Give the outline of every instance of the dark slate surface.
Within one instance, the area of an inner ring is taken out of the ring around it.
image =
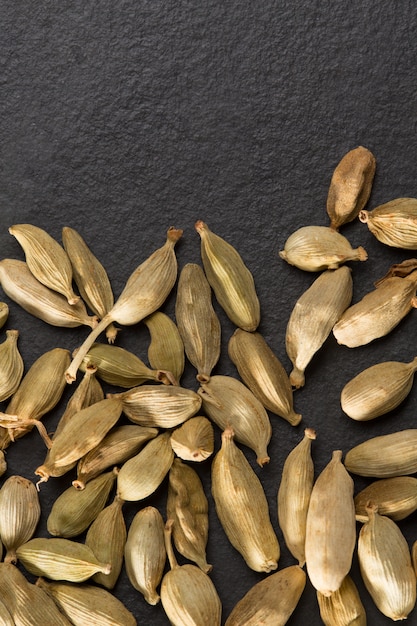
[[[254,277],[262,308],[261,331],[289,372],[291,367],[285,352],[285,328],[294,303],[316,276],[289,266],[277,256],[287,237],[302,225],[328,223],[325,205],[331,174],[344,153],[361,144],[376,154],[377,171],[369,204],[370,208],[397,197],[417,195],[415,72],[415,4],[404,1],[400,9],[392,2],[236,2],[104,1],[100,3],[75,1],[1,3],[0,196],[0,257],[25,258],[18,242],[7,233],[11,224],[29,222],[45,229],[59,241],[64,224],[79,230],[108,271],[116,297],[134,268],[165,241],[165,230],[172,224],[185,230],[177,251],[180,269],[186,262],[200,262],[199,239],[193,225],[199,218],[238,249]],[[396,412],[371,423],[355,423],[342,413],[339,400],[342,386],[362,369],[383,360],[411,360],[416,354],[416,312],[412,312],[390,336],[354,350],[337,345],[332,335],[307,369],[305,387],[295,393],[295,406],[304,419],[296,429],[272,414],[271,463],[262,469],[255,467],[253,453],[245,450],[268,495],[272,520],[282,547],[280,569],[294,563],[282,540],[276,517],[276,497],[283,461],[302,436],[305,425],[316,428],[318,437],[312,449],[317,474],[326,466],[334,449],[346,450],[367,438],[415,426],[416,389]],[[197,466],[210,502],[210,535],[207,558],[213,565],[212,577],[221,598],[225,620],[236,602],[263,576],[251,571],[229,545],[217,520],[210,493],[210,464]],[[27,370],[42,353],[58,345],[73,350],[87,334],[87,328],[69,330],[51,327],[28,315],[5,297],[12,307],[7,327],[20,329],[19,345]],[[356,221],[342,230],[354,246],[363,245],[370,255],[367,263],[352,263],[355,302],[373,288],[373,283],[393,263],[415,255],[411,252],[389,249],[376,241],[364,225]],[[8,448],[8,475],[19,473],[33,479],[33,471],[43,460],[45,451],[36,431]],[[161,625],[169,623],[161,606],[149,607],[123,574],[114,592],[143,624]],[[299,604],[288,624],[321,624],[313,588],[308,582]],[[46,518],[52,502],[70,483],[73,475],[44,484],[40,493],[43,515],[37,534],[47,537]],[[122,330],[118,343],[146,359],[147,332],[139,325]],[[352,572],[367,610],[369,624],[392,623],[380,614],[362,585],[355,556]],[[237,375],[227,355],[227,342],[234,329],[217,306],[223,329],[223,352],[215,373]],[[124,505],[127,524],[142,506],[153,504],[165,514],[166,482],[151,499]],[[68,386],[58,407],[44,421],[52,432],[73,390]],[[415,514],[400,524],[410,545],[417,539]],[[196,390],[195,371],[188,365],[182,384]],[[173,316],[175,291],[163,309]],[[367,482],[357,479],[356,491]]]

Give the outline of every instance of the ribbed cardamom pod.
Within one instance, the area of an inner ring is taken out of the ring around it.
[[[315,272],[328,269],[336,269],[341,265],[348,261],[352,261],[356,260],[363,261],[367,260],[367,254],[363,247],[353,249],[347,239],[335,230],[329,227],[321,226],[305,226],[294,232],[287,240],[284,246],[284,249],[279,252],[279,256],[291,265],[303,270]]]
[[[80,491],[76,490],[72,486],[66,489],[54,502],[47,520],[47,529],[50,534],[54,536],[63,537],[68,539],[79,535],[86,530],[95,519],[105,506],[116,478],[117,472],[111,471],[102,474],[88,482],[84,490]]]
[[[94,330],[88,336],[78,351],[66,373],[66,379],[69,384],[76,379],[77,371],[85,355],[101,332],[105,330],[113,321],[125,325],[134,325],[161,307],[174,285],[177,277],[177,262],[174,248],[176,243],[182,235],[182,231],[171,226],[167,232],[167,238],[165,244],[148,257],[130,276],[121,294],[112,308],[101,320]]]
[[[404,519],[411,514],[417,509],[417,478],[409,476],[399,476],[391,478],[382,479],[375,481],[366,487],[356,495],[354,499],[357,521],[364,522],[368,520],[366,509],[368,502],[371,501],[377,505],[380,515],[384,515],[396,521]]]
[[[334,325],[349,305],[351,301],[353,288],[350,268],[345,266],[335,270],[324,271],[301,296],[296,303],[289,318],[286,331],[286,351],[293,365],[293,369],[289,378],[291,384],[297,388],[302,387],[305,382],[304,372],[316,352],[320,349],[330,333]]]
[[[350,449],[345,456],[345,466],[349,472],[367,477],[386,478],[409,475],[417,472],[417,429],[408,429],[371,438]]]
[[[143,385],[118,394],[107,394],[108,398],[117,398],[122,401],[123,411],[130,421],[142,426],[153,427],[172,428],[182,423],[197,413],[201,406],[202,401],[198,394],[191,390],[179,386]]]
[[[150,495],[159,487],[169,470],[173,462],[174,454],[170,442],[170,433],[166,432],[159,435],[146,444],[146,445],[138,454],[127,461],[122,466],[118,475],[117,484],[117,493],[124,501],[138,501],[143,499]]]
[[[1,476],[6,472],[7,468],[7,464],[5,460],[5,454],[3,450],[0,450],[0,476]],[[0,553],[1,555],[1,551]]]
[[[260,306],[255,287],[253,276],[244,263],[240,255],[234,247],[219,236],[212,232],[204,221],[197,221],[195,227],[201,239],[201,255],[205,273],[218,302],[233,323],[244,330],[253,331],[258,327],[260,320]]]
[[[381,242],[389,246],[399,248],[417,250],[417,199],[413,198],[398,198],[378,206],[371,211],[362,210],[359,214],[359,218],[361,222],[366,223],[372,234]]]
[[[364,296],[360,301],[346,309],[333,329],[333,333],[338,343],[350,347],[355,347],[368,344],[375,339],[385,336],[395,328],[399,323],[412,309],[417,307],[416,289],[417,285],[417,270],[404,277],[392,276],[379,283],[375,289]]]
[[[111,504],[105,507],[97,516],[89,528],[86,536],[85,543],[93,552],[100,561],[111,565],[111,570],[109,574],[95,573],[92,578],[93,582],[101,585],[110,590],[114,588],[121,571],[127,534],[122,508],[124,503],[117,495]]]
[[[327,199],[327,211],[331,222],[330,227],[337,230],[344,224],[355,219],[366,204],[369,198],[376,167],[376,161],[374,155],[366,148],[359,146],[345,154],[335,169],[331,181]]]
[[[106,271],[101,263],[93,254],[82,237],[75,229],[67,227],[63,227],[62,232],[62,239],[64,248],[69,258],[72,268],[74,279],[82,298],[97,317],[101,319],[111,310],[114,304],[114,298],[110,282]],[[117,330],[113,324],[110,324],[106,330],[106,335],[110,343],[113,343],[117,334]]]
[[[110,573],[110,565],[99,562],[90,548],[83,544],[69,539],[61,538],[34,538],[19,547],[16,552],[18,559],[28,572],[37,576],[44,576],[53,580],[65,580],[71,582],[83,582],[97,572]]]
[[[197,264],[189,263],[183,267],[179,278],[175,311],[178,328],[184,344],[185,352],[189,360],[197,370],[197,379],[203,381],[209,378],[212,370],[217,363],[220,355],[221,328],[219,320],[212,305],[210,285],[201,267]]]
[[[72,266],[67,254],[57,241],[53,238],[44,230],[31,224],[17,224],[9,227],[9,233],[15,237],[23,248],[26,258],[26,262],[31,272],[36,278],[40,282],[49,288],[59,293],[65,297],[70,305],[74,305],[79,301],[80,297],[72,290]]]
[[[232,428],[227,428],[222,434],[222,444],[221,448],[214,458],[212,465],[212,492],[215,503],[216,511],[222,526],[230,542],[241,554],[249,567],[255,571],[271,572],[277,568],[280,551],[278,541],[270,520],[267,500],[261,483],[243,453],[234,443],[234,434]]]
[[[415,371],[417,370],[417,356],[412,362],[408,363],[393,361],[382,362],[368,368],[357,375],[344,386],[341,393],[341,408],[351,418],[360,421],[367,421],[388,413],[397,407],[407,396],[411,390],[413,384]]]
[[[386,616],[395,621],[405,619],[414,608],[416,601],[416,576],[412,565],[409,547],[406,540],[395,522],[385,516],[379,515],[377,506],[370,503],[367,508],[368,520],[361,528],[358,541],[358,556],[360,568],[364,584],[379,610]]]
[[[169,474],[169,481],[167,503],[167,518],[174,520],[172,533],[175,547],[180,554],[197,564],[207,574],[213,567],[206,562],[206,548],[208,537],[208,503],[200,478],[193,468],[182,463],[180,459],[174,459]]]
[[[17,346],[17,341],[19,334],[19,330],[6,330],[6,340],[0,344],[0,402],[8,399],[17,389],[23,376],[24,366],[23,360]]]
[[[295,609],[305,587],[306,576],[303,570],[297,565],[293,565],[270,575],[253,586],[235,606],[226,621],[225,626],[268,626],[284,626]]]
[[[65,297],[53,291],[41,283],[33,276],[25,262],[13,259],[2,259],[0,263],[0,280],[3,292],[30,314],[53,326],[72,328],[84,325],[94,328],[97,324],[97,318],[89,316],[83,302],[79,300],[75,305],[69,305]]]
[[[36,583],[42,589],[52,598],[64,615],[66,615],[74,626],[120,626],[136,626],[137,622],[132,613],[112,594],[108,591],[95,585],[85,584],[80,585],[62,582],[51,582],[39,578]]]
[[[308,427],[304,432],[304,436],[300,443],[290,452],[284,463],[280,485],[278,491],[278,519],[280,527],[283,533],[285,542],[290,552],[299,562],[301,568],[305,562],[305,546],[307,513],[314,480],[314,466],[311,456],[311,443],[316,437],[315,431]]]
[[[133,587],[141,593],[149,604],[155,605],[161,600],[157,590],[162,578],[166,561],[166,551],[164,537],[164,523],[161,515],[155,507],[149,506],[140,511],[135,515],[129,528],[124,552],[126,569],[129,580]]]
[[[196,566],[189,564],[178,566],[171,543],[171,534],[172,520],[168,520],[165,529],[165,535],[166,549],[171,569],[163,577],[161,587],[161,600],[163,607],[172,626],[191,626],[207,624],[211,626],[220,626],[222,609],[220,600],[214,585],[209,576]]]
[[[12,475],[4,483],[0,491],[0,531],[1,541],[6,550],[5,562],[16,563],[16,548],[31,539],[35,531],[40,518],[41,510],[38,493],[34,484],[27,479],[19,475]]]
[[[317,591],[327,597],[339,589],[345,577],[350,571],[356,539],[356,531],[355,510],[353,498],[353,482],[342,462],[342,452],[338,450],[333,452],[331,461],[327,465],[316,480],[311,494],[307,517],[305,551],[307,571],[311,582]]]
[[[150,428],[134,425],[125,425],[116,427],[109,432],[99,444],[79,460],[77,467],[77,478],[72,483],[75,488],[79,490],[84,489],[87,483],[109,467],[113,466],[120,465],[133,456],[151,439],[155,438],[158,434],[158,430],[154,428]]]
[[[198,391],[203,401],[203,408],[208,417],[223,430],[230,426],[237,441],[247,446],[256,453],[258,463],[261,467],[270,460],[266,449],[271,439],[272,429],[268,415],[262,404],[242,382],[230,376],[217,375],[211,377],[206,383],[202,383]]]
[[[15,622],[11,616],[11,615],[4,602],[1,598],[0,601],[0,624],[3,626],[15,626]],[[44,626],[44,622],[43,620],[42,625]]]
[[[257,332],[249,333],[238,328],[230,339],[228,346],[228,353],[230,358],[235,365],[243,381],[263,405],[267,409],[285,419],[293,426],[297,425],[301,420],[301,415],[294,412],[293,404],[293,391],[286,371],[261,334]]]
[[[366,626],[367,622],[365,609],[361,601],[357,588],[349,574],[344,580],[340,588],[329,596],[325,596],[317,591],[317,596],[321,618],[325,626]]]
[[[5,324],[8,318],[9,314],[9,308],[7,304],[8,303],[0,302],[0,328],[2,328]]]
[[[197,416],[189,419],[178,428],[173,431],[171,435],[171,445],[176,455],[183,460],[198,462],[204,461],[214,452],[214,433],[212,424],[208,419],[203,416]]]
[[[143,322],[147,328],[150,334],[150,343],[148,347],[148,360],[153,369],[171,372],[178,385],[184,370],[185,365],[184,346],[177,325],[172,321],[168,315],[160,311],[156,311],[150,315],[144,318]]]

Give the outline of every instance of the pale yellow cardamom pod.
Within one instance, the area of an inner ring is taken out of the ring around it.
[[[171,435],[171,445],[176,455],[183,460],[198,462],[204,461],[214,452],[214,432],[212,424],[208,419],[203,416],[196,416],[189,419],[178,428],[173,431]]]
[[[7,304],[8,303],[0,302],[0,328],[2,328],[6,322],[8,318],[9,314],[9,308]]]
[[[356,519],[361,522],[365,522],[369,519],[365,508],[370,500],[378,506],[378,512],[396,521],[404,519],[411,514],[417,509],[417,478],[410,476],[399,476],[390,478],[377,480],[372,483],[359,492],[354,498],[356,515]]]
[[[157,370],[172,372],[174,378],[178,385],[185,367],[184,346],[177,325],[172,321],[168,315],[160,311],[156,311],[150,315],[144,318],[143,322],[146,326],[150,334],[150,343],[148,347],[148,359],[151,367]]]
[[[317,596],[321,618],[325,626],[366,626],[367,622],[365,609],[362,603],[356,586],[349,574],[344,580],[340,588],[329,596],[325,596],[317,591]]]
[[[362,210],[359,214],[360,221],[367,224],[368,228],[379,241],[389,246],[399,248],[417,250],[417,199],[413,198],[398,198],[376,207],[371,211]]]
[[[345,465],[349,472],[367,477],[386,478],[409,475],[417,472],[417,429],[408,429],[371,438],[350,449],[345,456]]]
[[[19,331],[15,330],[6,330],[6,340],[0,346],[0,401],[6,400],[16,392],[22,378],[24,369],[24,364],[17,345],[17,340],[19,336]]]

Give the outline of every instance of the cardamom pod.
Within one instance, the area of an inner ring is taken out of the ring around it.
[[[0,302],[0,328],[2,328],[5,324],[8,318],[9,314],[9,308],[7,304],[8,303]]]
[[[185,367],[184,346],[177,325],[172,321],[168,315],[160,311],[156,311],[142,320],[149,332],[151,341],[148,347],[148,359],[152,368],[158,370],[171,372],[178,385]]]
[[[396,521],[404,519],[411,514],[417,509],[417,478],[409,476],[399,476],[390,478],[377,480],[373,482],[357,494],[354,499],[356,514],[356,519],[361,522],[366,522],[368,519],[366,508],[369,501],[371,501],[378,506],[378,512]]]
[[[417,250],[417,199],[413,198],[398,198],[378,206],[371,211],[362,210],[359,214],[359,220],[367,225],[372,234],[381,242],[389,246],[399,248]]]
[[[214,452],[214,434],[213,427],[210,421],[203,416],[196,416],[189,419],[171,433],[171,445],[176,455],[183,460],[198,462],[204,461]]]
[[[6,330],[6,340],[0,346],[0,401],[4,401],[14,394],[18,388],[23,375],[24,367],[24,363],[17,346],[17,341],[19,334],[19,330]]]
[[[345,466],[349,472],[367,477],[386,478],[409,475],[417,472],[417,429],[408,429],[372,438],[350,449],[345,456]]]
[[[340,588],[329,596],[325,596],[318,591],[317,596],[321,618],[325,626],[366,626],[367,623],[365,609],[362,603],[356,586],[351,577],[347,574]]]

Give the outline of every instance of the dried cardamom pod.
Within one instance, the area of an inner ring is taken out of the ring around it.
[[[153,369],[171,372],[175,380],[179,383],[185,367],[184,346],[178,328],[168,315],[160,311],[156,311],[150,315],[144,318],[143,322],[146,326],[150,334],[150,343],[148,347],[148,360]]]
[[[326,340],[335,324],[349,305],[352,298],[352,281],[350,268],[345,266],[336,270],[323,272],[301,296],[296,303],[288,321],[286,332],[286,351],[293,365],[293,369],[289,378],[291,384],[297,388],[302,387],[305,382],[304,372],[307,366]]]
[[[168,520],[165,529],[165,537],[166,549],[171,569],[163,576],[161,587],[161,600],[163,607],[172,626],[188,626],[208,624],[212,626],[221,626],[221,603],[214,585],[209,576],[196,566],[189,564],[178,566],[171,543],[171,536],[172,520]]]
[[[197,416],[189,419],[178,428],[173,431],[171,435],[171,445],[176,455],[183,460],[198,462],[204,461],[214,452],[214,434],[213,427],[210,421],[203,416]]]
[[[406,540],[395,522],[387,517],[379,515],[377,506],[370,503],[366,509],[369,520],[361,528],[358,541],[358,556],[361,573],[365,586],[380,611],[394,621],[405,619],[414,608],[416,601],[416,576],[412,565],[409,547]]]
[[[12,475],[4,483],[0,491],[0,529],[1,541],[6,550],[5,563],[16,563],[16,548],[31,539],[35,531],[40,518],[41,509],[37,490],[32,482],[20,475]]]
[[[304,436],[300,443],[289,453],[283,467],[281,480],[278,492],[278,519],[280,527],[283,533],[285,542],[290,552],[299,562],[301,568],[305,562],[305,545],[307,513],[314,480],[314,466],[311,456],[311,443],[316,437],[315,431],[308,427],[304,432]]]
[[[357,303],[347,308],[333,328],[333,333],[338,343],[350,347],[355,347],[367,344],[376,339],[384,336],[391,332],[412,309],[417,307],[416,289],[417,285],[417,270],[404,277],[393,276],[379,283],[375,290],[368,293]]]
[[[317,479],[312,489],[307,516],[305,552],[307,571],[311,582],[317,591],[327,597],[339,589],[345,577],[350,571],[354,549],[356,542],[356,531],[355,510],[353,498],[353,482],[342,462],[342,453],[339,449],[332,453],[332,458]]]
[[[374,155],[366,148],[359,146],[345,154],[333,172],[327,199],[327,212],[331,222],[330,227],[337,230],[344,224],[355,219],[366,204],[370,195],[376,167],[376,161]]]
[[[261,483],[243,453],[233,442],[234,434],[232,428],[227,428],[222,434],[222,444],[221,448],[214,458],[212,465],[212,493],[215,503],[216,511],[222,526],[231,544],[243,557],[249,567],[255,571],[271,572],[277,568],[280,551],[278,541],[270,520],[267,500]]]
[[[345,466],[349,472],[367,477],[384,478],[414,474],[417,470],[417,429],[407,429],[385,435],[374,437],[350,449],[345,456]]]
[[[7,304],[8,303],[0,302],[0,328],[2,328],[5,324],[8,318],[9,314],[9,308]]]
[[[389,246],[399,248],[417,250],[417,199],[413,198],[398,198],[376,207],[371,211],[362,210],[359,214],[359,218],[361,222],[366,223],[372,234],[381,242]]]
[[[129,580],[133,587],[141,593],[150,605],[155,605],[161,600],[157,590],[162,578],[166,561],[166,551],[164,537],[164,523],[161,515],[155,507],[149,506],[136,513],[129,528],[124,552],[126,569]]]
[[[233,323],[244,330],[253,331],[258,327],[260,320],[260,306],[256,291],[252,274],[246,266],[237,250],[223,239],[211,231],[205,222],[199,220],[195,224],[195,228],[201,239],[201,255],[205,273],[218,302]]]
[[[150,441],[138,454],[127,461],[122,466],[118,475],[117,484],[117,493],[124,501],[138,501],[143,499],[150,495],[159,487],[169,470],[173,462],[174,454],[170,442],[170,432],[165,432]]]
[[[177,551],[185,557],[198,565],[207,574],[213,567],[206,562],[206,548],[208,537],[208,503],[200,478],[193,468],[182,463],[180,459],[174,459],[169,474],[169,481],[167,503],[167,517],[173,520],[173,539]]]
[[[417,478],[409,476],[400,476],[396,477],[378,480],[373,482],[357,494],[354,499],[357,521],[364,522],[368,520],[366,509],[368,502],[371,501],[378,506],[378,512],[396,521],[404,519],[417,509]]]
[[[189,263],[183,267],[179,278],[175,312],[178,328],[184,344],[185,352],[189,360],[197,370],[197,379],[203,381],[209,378],[212,370],[218,361],[220,354],[221,329],[219,320],[212,305],[210,285],[201,267],[196,264]]]
[[[69,384],[76,379],[77,371],[85,355],[101,332],[105,330],[113,321],[125,325],[134,325],[158,309],[163,303],[174,286],[177,276],[177,262],[174,249],[176,243],[182,235],[182,231],[171,226],[167,232],[167,238],[165,244],[148,257],[130,276],[121,294],[112,308],[102,319],[86,339],[78,351],[66,373],[66,379]]]
[[[363,247],[353,249],[347,239],[335,230],[329,227],[321,226],[305,226],[294,232],[287,240],[284,246],[284,250],[279,251],[279,256],[291,265],[293,265],[302,270],[314,272],[329,269],[336,269],[341,265],[348,261],[352,261],[356,260],[363,261],[367,260],[367,254]]]
[[[321,618],[325,626],[366,626],[367,623],[365,609],[361,601],[357,588],[351,577],[349,575],[345,577],[340,588],[329,596],[325,596],[317,591],[317,596]]]
[[[15,237],[23,248],[26,258],[26,262],[31,272],[37,279],[40,282],[50,289],[63,295],[67,300],[70,305],[74,305],[79,301],[80,297],[73,292],[72,285],[72,266],[67,254],[55,239],[54,239],[44,230],[31,224],[17,224],[9,227],[9,233]]]
[[[208,382],[202,383],[198,393],[202,397],[204,413],[223,430],[230,426],[233,430],[236,440],[252,449],[257,454],[257,462],[261,467],[270,460],[267,451],[267,447],[271,438],[272,430],[268,415],[262,404],[244,384],[230,376],[217,375],[211,377]]]
[[[237,369],[242,380],[263,405],[267,409],[285,419],[293,426],[297,425],[301,420],[301,415],[294,412],[293,404],[293,393],[287,373],[279,360],[272,351],[260,333],[256,332],[249,333],[238,328],[230,339],[228,346],[228,354]]]
[[[6,340],[0,346],[0,401],[6,400],[16,392],[22,378],[24,369],[24,363],[17,346],[17,341],[19,334],[19,330],[6,330]]]
[[[411,390],[417,365],[417,357],[409,363],[390,361],[379,363],[364,370],[348,382],[341,391],[341,407],[346,414],[353,419],[360,421],[367,421],[392,411],[405,399]]]
[[[16,553],[19,560],[28,572],[37,576],[44,576],[53,580],[65,580],[71,582],[83,582],[97,572],[110,573],[110,565],[99,562],[90,548],[83,544],[69,539],[61,538],[34,538],[17,548]]]
[[[295,609],[305,587],[306,576],[303,570],[297,565],[293,565],[270,575],[266,578],[255,584],[235,606],[226,621],[225,626],[268,626],[284,626]]]

